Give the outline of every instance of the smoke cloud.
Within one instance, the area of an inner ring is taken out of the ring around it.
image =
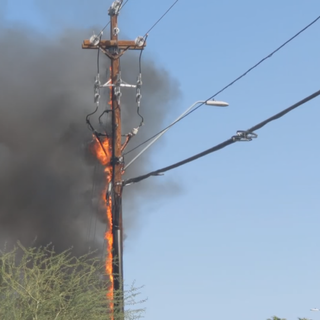
[[[103,213],[98,205],[103,183],[102,169],[88,151],[92,136],[85,123],[85,116],[94,109],[93,96],[93,84],[96,71],[96,51],[80,49],[82,41],[88,34],[87,30],[69,30],[62,35],[48,38],[29,29],[7,29],[3,27],[0,31],[0,45],[1,49],[0,64],[0,241],[1,247],[6,242],[10,245],[19,240],[25,245],[45,245],[52,242],[58,252],[73,246],[75,254],[83,254],[90,248],[102,250],[104,224]],[[161,128],[169,110],[173,107],[179,94],[179,86],[166,71],[158,67],[155,62],[144,58],[143,71],[143,97],[141,111],[144,116],[146,125],[141,128],[139,134],[129,148],[144,140]],[[141,208],[141,204],[152,195],[153,201],[171,193],[176,189],[175,183],[152,179],[142,184],[126,189],[124,195],[124,222],[126,230],[132,225]],[[139,124],[140,119],[136,113],[135,91],[123,90],[122,108],[123,120],[123,133],[127,133]],[[136,53],[127,53],[121,62],[123,80],[135,84],[138,73],[138,59]],[[129,177],[146,171],[150,164],[149,156],[145,155],[128,170]],[[107,59],[102,56],[101,71],[107,80]],[[107,100],[102,99],[101,113],[105,107]]]

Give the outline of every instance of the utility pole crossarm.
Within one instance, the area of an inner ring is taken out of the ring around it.
[[[124,40],[101,40],[98,45],[96,45],[92,44],[90,40],[84,40],[82,46],[83,49],[97,49],[101,48],[104,49],[108,49],[113,47],[117,48],[121,50],[141,50],[145,48],[146,47],[146,43],[141,44],[140,42],[138,45],[136,41]]]

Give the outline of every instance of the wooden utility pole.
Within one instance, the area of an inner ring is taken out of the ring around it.
[[[110,21],[110,40],[102,40],[97,36],[93,37],[89,40],[84,40],[82,47],[84,49],[98,49],[108,56],[111,62],[110,88],[111,92],[112,126],[112,156],[111,163],[113,168],[111,186],[112,184],[112,220],[113,248],[113,256],[114,260],[113,267],[114,281],[113,285],[114,291],[123,292],[123,235],[122,212],[122,172],[123,168],[122,145],[121,118],[121,106],[120,102],[121,94],[121,86],[120,57],[128,50],[143,50],[146,44],[140,36],[134,41],[118,40],[119,29],[118,26],[118,17],[122,4],[122,0],[115,0],[109,9]],[[120,311],[124,311],[123,295],[119,302],[116,302],[115,307]]]

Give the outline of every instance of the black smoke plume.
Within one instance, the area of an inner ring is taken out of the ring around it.
[[[96,71],[96,51],[81,49],[82,40],[91,34],[87,31],[81,30],[64,32],[63,36],[47,37],[28,28],[18,29],[8,29],[3,27],[0,32],[0,239],[1,247],[5,242],[10,245],[19,240],[25,245],[46,245],[51,242],[59,252],[72,246],[76,254],[87,252],[88,248],[102,250],[103,229],[105,228],[103,216],[97,205],[103,183],[101,169],[96,161],[88,152],[92,136],[85,123],[85,116],[94,109],[93,96],[93,84]],[[156,63],[144,57],[143,72],[143,97],[141,109],[145,119],[145,124],[129,148],[142,141],[161,128],[169,110],[173,108],[179,93],[178,85],[165,70],[158,67]],[[133,223],[143,203],[152,197],[152,201],[168,195],[168,190],[176,187],[173,183],[160,184],[159,180],[154,179],[124,191],[124,221],[126,230]],[[123,90],[123,133],[127,133],[139,124],[140,119],[136,113],[135,91]],[[138,56],[129,52],[121,62],[123,80],[135,83],[138,72]],[[150,164],[149,156],[145,155],[130,168],[127,175],[132,176],[146,171]],[[107,79],[107,59],[102,56],[101,63],[102,76]],[[102,106],[97,115],[103,111],[108,101],[102,99]]]

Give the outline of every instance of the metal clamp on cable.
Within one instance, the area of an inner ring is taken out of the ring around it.
[[[236,135],[231,138],[235,141],[250,141],[254,138],[257,138],[258,136],[258,135],[252,132],[245,131],[241,130],[237,131]]]
[[[100,79],[98,74],[96,77],[96,79],[94,85],[94,102],[95,102],[97,106],[99,106],[100,96],[100,89],[99,91],[100,85]]]
[[[142,76],[140,72],[138,79],[137,78],[136,91],[136,102],[138,107],[140,107],[141,103],[142,94],[141,93],[142,80]]]

